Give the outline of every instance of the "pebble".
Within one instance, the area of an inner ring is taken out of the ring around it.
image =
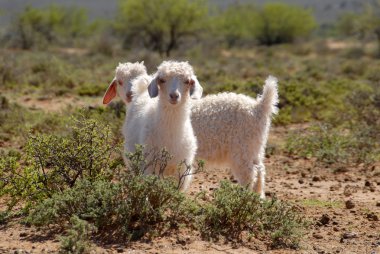
[[[26,237],[28,234],[26,232],[22,232],[18,235],[21,237]]]
[[[326,225],[330,222],[330,218],[327,214],[323,214],[321,218],[319,220],[319,224],[322,225]]]
[[[313,233],[313,237],[317,239],[323,239],[323,236],[322,235],[317,233]]]
[[[351,209],[355,207],[355,203],[351,200],[347,200],[345,203],[345,205],[347,209]]]
[[[117,248],[117,253],[123,253],[124,251],[124,249],[122,248]]]
[[[350,239],[357,238],[358,236],[358,234],[354,232],[345,232],[342,236],[343,239]]]
[[[304,180],[302,179],[300,179],[298,180],[299,184],[303,184],[304,182]]]
[[[367,219],[370,221],[379,221],[379,218],[378,217],[375,213],[371,212],[373,213],[368,213],[367,215]]]
[[[179,237],[176,241],[176,243],[182,245],[186,245],[186,240],[184,239],[179,239]]]
[[[380,207],[380,202],[377,202],[376,205],[378,207]]]
[[[368,187],[372,186],[371,185],[371,181],[370,183],[367,179],[365,182],[365,186]]]
[[[316,176],[315,175],[312,179],[312,181],[316,182],[321,180],[320,177]]]

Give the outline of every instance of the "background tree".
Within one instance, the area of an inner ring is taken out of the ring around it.
[[[380,0],[379,0],[371,4],[367,4],[361,13],[346,13],[340,17],[337,23],[337,30],[341,35],[346,36],[354,37],[364,42],[371,39],[375,38],[377,42],[378,46],[378,53],[380,56]]]
[[[165,53],[168,57],[173,49],[177,48],[181,40],[188,36],[195,35],[203,26],[208,10],[207,5],[201,0],[190,1],[186,0],[157,0],[153,1],[147,0],[129,0],[125,1],[121,0],[119,3],[119,12],[115,26],[116,30],[125,36],[124,47],[128,47],[132,44],[141,44],[161,54]]]
[[[316,21],[310,10],[306,10],[300,7],[277,3],[266,4],[261,8],[255,7],[249,4],[237,5],[232,5],[220,13],[215,19],[216,26],[215,32],[223,36],[229,47],[238,45],[246,41],[255,41],[259,44],[268,45],[293,42],[297,38],[307,36],[311,33],[316,26]]]
[[[255,25],[255,31],[253,31],[257,39],[260,44],[269,45],[283,43],[288,43],[299,37],[308,36],[316,26],[316,22],[311,10],[306,10],[300,7],[279,3],[274,3],[270,4],[266,4],[260,12],[260,17]]]
[[[24,11],[17,16],[13,26],[10,29],[10,39],[12,42],[13,46],[18,46],[24,49],[29,49],[38,45],[38,46],[42,47],[53,43],[63,45],[72,44],[74,40],[81,37],[85,37],[93,33],[96,28],[97,24],[89,22],[86,10],[79,8],[69,8],[52,5],[43,9],[38,9],[30,7],[26,7]]]
[[[252,5],[247,4],[243,5],[234,5],[221,11],[214,19],[214,28],[216,33],[222,35],[226,42],[228,47],[237,46],[243,42],[253,40],[254,36],[253,32],[255,24],[258,18],[258,10]]]

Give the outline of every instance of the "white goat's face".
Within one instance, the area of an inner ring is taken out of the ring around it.
[[[159,66],[154,79],[149,83],[148,90],[149,94],[151,98],[158,96],[160,93],[160,100],[164,101],[168,101],[170,104],[175,105],[180,104],[185,101],[189,98],[196,99],[200,99],[202,95],[203,89],[193,72],[192,68],[187,62],[165,61]]]
[[[103,104],[107,104],[112,101],[113,98],[118,94],[127,105],[132,99],[132,81],[138,77],[142,75],[146,74],[146,69],[143,62],[139,63],[138,62],[134,63],[127,63],[120,63],[117,67],[115,72],[115,77],[110,84],[103,98]]]
[[[158,76],[156,79],[157,85],[164,100],[166,98],[170,104],[174,105],[179,104],[184,101],[188,99],[190,96],[190,90],[193,85],[194,85],[194,81],[189,77],[179,76]]]
[[[130,103],[132,99],[132,84],[131,80],[125,79],[127,80],[117,80],[118,85],[117,88],[117,92],[118,94],[126,104]]]

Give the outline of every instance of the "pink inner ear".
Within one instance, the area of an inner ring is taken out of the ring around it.
[[[117,94],[116,87],[116,83],[117,82],[113,81],[107,90],[103,98],[103,104],[107,104],[112,101],[112,100],[116,95]]]

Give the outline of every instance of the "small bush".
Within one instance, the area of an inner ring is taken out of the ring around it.
[[[55,194],[50,198],[40,203],[31,213],[28,219],[32,224],[39,225],[59,224],[64,225],[72,216],[76,216],[81,219],[93,224],[98,229],[100,234],[111,235],[115,234],[124,239],[139,239],[147,233],[153,234],[160,231],[186,222],[188,217],[191,217],[187,211],[194,205],[185,198],[184,194],[178,191],[178,183],[170,179],[163,179],[158,176],[153,175],[147,176],[143,174],[143,170],[140,165],[146,164],[141,147],[136,152],[128,155],[133,166],[128,171],[119,173],[113,181],[99,179],[94,181],[90,181],[86,179],[77,181],[73,187],[61,192]]]
[[[265,5],[261,11],[259,17],[260,17],[256,22],[254,34],[260,44],[269,45],[293,42],[297,38],[309,35],[316,26],[316,23],[314,18],[309,10],[305,10],[299,7],[289,5],[280,3],[271,3]]]
[[[303,131],[299,131],[290,135],[287,139],[286,148],[288,152],[292,154],[296,154],[307,158],[316,157],[318,161],[330,164],[339,162],[344,163],[348,163],[349,154],[347,149],[350,145],[350,141],[347,135],[342,135],[341,131],[333,130],[329,125],[316,125],[309,128],[307,132]]]
[[[337,128],[324,124],[321,124],[310,127],[305,131],[292,133],[287,139],[286,146],[287,152],[307,158],[315,157],[317,162],[329,164],[352,164],[363,163],[368,164],[373,162],[380,158],[380,148],[378,142],[376,142],[380,136],[378,129],[365,125],[355,125],[355,128],[351,129]]]
[[[68,229],[67,236],[61,237],[61,244],[59,253],[64,254],[85,254],[90,253],[91,247],[89,240],[94,230],[93,226],[85,221],[80,219],[76,216],[72,216],[70,220],[71,229]]]
[[[328,95],[325,90],[315,86],[311,81],[306,81],[292,80],[290,81],[286,81],[281,85],[279,87],[280,91],[279,92],[280,96],[281,96],[279,105],[280,111],[279,115],[275,119],[275,123],[279,123],[284,124],[291,122],[304,122],[314,118],[318,118],[322,117],[322,113],[318,110],[323,108],[326,112],[329,107],[329,99]]]
[[[190,35],[194,35],[204,27],[208,7],[205,1],[199,0],[195,1],[179,0],[161,0],[157,1],[139,0],[132,0],[128,1],[119,1],[119,10],[115,24],[115,29],[125,38],[124,45],[126,47],[138,44],[141,48],[141,44],[161,54],[165,53],[168,57],[172,51],[178,47],[180,42],[185,40]]]
[[[219,34],[223,36],[226,42],[228,47],[239,46],[245,42],[254,41],[254,36],[253,31],[258,14],[258,10],[251,5],[235,5],[225,9],[214,19],[214,23],[215,29],[214,33]]]
[[[99,96],[104,94],[104,86],[98,85],[97,85],[86,84],[81,86],[76,89],[77,93],[81,96]]]
[[[115,146],[114,139],[110,131],[109,127],[93,119],[87,119],[84,114],[79,114],[78,118],[74,118],[71,123],[72,124],[71,131],[66,135],[38,134],[30,137],[25,149],[26,151],[26,157],[21,168],[16,160],[11,157],[7,157],[1,161],[1,170],[6,180],[2,190],[1,195],[9,194],[13,200],[9,203],[13,205],[20,200],[26,201],[26,208],[35,201],[44,199],[73,186],[77,180],[85,178],[92,182],[98,179],[110,179],[115,170],[118,165],[118,158],[114,158]]]
[[[247,232],[252,235],[269,240],[270,240],[273,247],[285,246],[292,247],[297,247],[301,238],[301,234],[306,224],[303,218],[299,214],[294,207],[274,199],[264,201],[260,199],[258,195],[243,187],[235,185],[229,182],[222,182],[220,188],[213,192],[213,199],[209,204],[205,204],[202,210],[202,215],[200,221],[200,228],[203,236],[214,238],[221,235],[231,240],[242,240],[243,232]]]
[[[14,21],[9,33],[11,46],[25,49],[29,49],[37,47],[42,48],[51,43],[62,45],[72,45],[75,39],[88,37],[96,28],[96,23],[89,23],[86,11],[84,9],[59,7],[53,5],[43,9],[37,9],[29,6],[25,8],[23,12],[18,15]]]

